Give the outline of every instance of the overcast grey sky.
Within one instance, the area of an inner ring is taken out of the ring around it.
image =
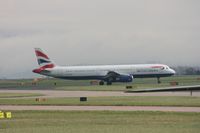
[[[170,65],[185,65],[196,66],[200,65],[199,55],[200,47],[200,0],[0,0],[0,77],[26,77],[30,76],[32,69],[37,67],[37,64],[33,49],[35,47],[39,47],[46,51],[50,57],[55,62],[60,65],[100,64],[126,64],[149,63],[162,63]]]

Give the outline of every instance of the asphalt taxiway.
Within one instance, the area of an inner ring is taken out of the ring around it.
[[[51,98],[68,97],[98,97],[115,96],[189,96],[191,95],[190,91],[176,92],[159,92],[141,93],[126,93],[122,91],[71,91],[53,90],[9,90],[1,90],[0,88],[0,93],[35,93],[44,95],[42,96],[37,96],[37,98]],[[193,91],[192,95],[196,97],[200,97],[200,91]],[[26,97],[29,98],[34,98],[32,97]]]
[[[2,110],[43,110],[60,111],[157,111],[174,112],[200,112],[200,107],[172,107],[154,106],[36,106],[38,105],[30,106],[26,106],[6,105],[2,105],[0,108]]]

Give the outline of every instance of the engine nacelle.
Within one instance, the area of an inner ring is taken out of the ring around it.
[[[132,82],[134,78],[133,77],[132,75],[120,75],[122,76],[117,77],[115,82]]]

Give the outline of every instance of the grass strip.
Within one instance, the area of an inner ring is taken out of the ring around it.
[[[193,97],[187,96],[189,97],[183,96],[133,96],[135,97],[130,96],[128,97],[88,97],[88,101],[86,102],[80,102],[80,98],[49,98],[44,101],[41,101],[39,102],[32,98],[22,99],[0,99],[0,105],[60,105],[71,106],[75,105],[84,106],[173,106],[192,107],[200,107],[200,97]]]
[[[0,120],[0,132],[5,133],[31,133],[35,132],[40,133],[92,133],[134,133],[147,133],[145,132],[152,133],[167,133],[171,132],[176,133],[198,133],[200,130],[200,113],[192,113],[158,112],[133,112],[111,111],[12,111],[13,118],[8,120],[4,119]]]

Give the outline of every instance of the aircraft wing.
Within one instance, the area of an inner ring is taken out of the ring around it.
[[[110,71],[105,75],[104,80],[110,82],[132,82],[133,80],[133,76],[131,75],[125,74],[120,72]]]
[[[161,88],[153,89],[149,89],[139,90],[135,90],[125,91],[128,93],[138,93],[153,92],[165,92],[180,91],[188,91],[199,90],[200,92],[200,85],[196,85],[192,86],[186,86],[172,87]]]
[[[118,73],[113,71],[109,71],[105,77],[105,79],[111,78],[115,78],[121,75],[121,74]]]

